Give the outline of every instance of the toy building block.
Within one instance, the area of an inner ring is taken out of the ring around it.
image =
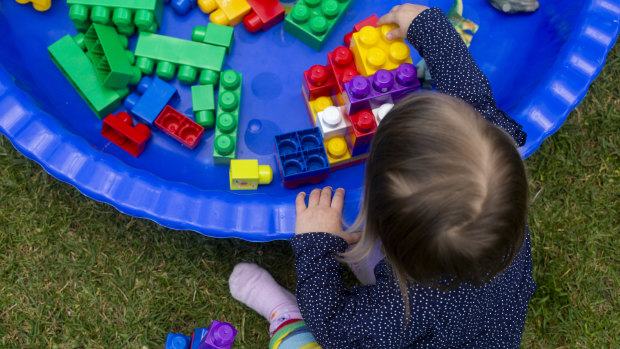
[[[126,50],[128,42],[126,37],[118,34],[114,27],[93,23],[83,36],[87,55],[93,63],[99,80],[105,87],[112,88],[125,88],[129,83],[137,84],[141,77],[141,73],[139,69],[132,65],[134,62],[134,54],[130,51]]]
[[[369,156],[368,152],[352,157],[347,141],[344,137],[335,137],[325,142],[326,151],[330,165],[330,173],[338,170],[365,162]]]
[[[288,188],[295,188],[302,184],[307,183],[317,184],[328,176],[329,172],[329,164],[320,130],[316,127],[308,129],[293,132],[275,136],[275,147],[278,166],[284,186]]]
[[[377,15],[375,14],[374,14],[369,17],[354,25],[353,31],[345,35],[344,40],[345,45],[349,48],[353,34],[361,30],[363,27],[368,26],[377,27],[377,23],[379,19]]]
[[[381,69],[391,70],[395,69],[403,63],[412,63],[409,47],[404,43],[403,39],[393,40],[388,40],[385,35],[391,30],[395,28],[395,25],[383,25],[377,28],[370,26],[363,27],[359,32],[353,34],[350,49],[353,51],[357,68],[361,75],[369,76]]]
[[[293,7],[285,19],[284,29],[288,32],[316,50],[319,51],[344,15],[354,0],[299,0]]]
[[[334,137],[347,135],[351,126],[343,106],[339,107],[333,106],[329,106],[317,114],[316,124],[321,131],[324,140],[328,140]]]
[[[132,35],[135,31],[136,26],[142,31],[154,32],[161,26],[163,13],[163,4],[162,0],[66,0],[69,7],[69,16],[78,30],[83,31],[89,28],[91,22],[102,24],[108,24],[111,22],[118,30],[122,35]]]
[[[224,322],[220,322],[214,319],[209,327],[207,334],[200,345],[197,349],[231,349],[234,341],[237,331],[231,324]]]
[[[206,128],[210,128],[214,126],[215,120],[215,110],[214,85],[195,85],[191,87],[193,111],[197,123]]]
[[[184,146],[190,149],[194,149],[198,144],[204,133],[204,128],[176,110],[168,105],[167,104],[154,123],[154,125],[168,135],[178,141]]]
[[[230,163],[229,177],[231,190],[253,190],[257,189],[259,184],[267,184],[271,183],[273,176],[273,171],[269,165],[259,165],[257,160],[252,159],[246,160],[242,160],[232,159]]]
[[[51,6],[51,0],[16,0],[17,3],[23,4],[32,3],[33,8],[38,11],[47,11]]]
[[[174,334],[168,333],[166,342],[165,347],[165,349],[190,349],[190,337],[186,336],[182,334]]]
[[[378,126],[381,121],[382,121],[387,114],[394,106],[394,104],[390,103],[385,103],[378,107],[373,109],[372,111],[375,117],[375,119]]]
[[[350,141],[351,156],[354,157],[366,153],[370,150],[370,145],[377,128],[374,114],[371,111],[365,110],[349,116],[352,125],[349,139]]]
[[[245,27],[248,32],[254,33],[261,29],[265,31],[269,29],[284,20],[285,14],[285,10],[278,0],[246,0],[253,10],[244,18],[243,22]]]
[[[327,67],[320,65],[314,65],[308,70],[304,71],[304,78],[302,84],[302,91],[309,100],[313,100],[321,96],[330,96],[333,94],[335,83],[336,85],[335,79]]]
[[[331,97],[323,96],[317,98],[317,99],[310,101],[304,96],[304,100],[306,101],[306,105],[310,119],[310,121],[313,126],[317,126],[316,124],[317,114],[322,111],[326,108],[330,106],[335,106]]]
[[[73,86],[97,117],[101,119],[112,112],[120,106],[122,102],[122,98],[129,93],[129,89],[125,88],[121,89],[112,89],[102,86],[98,80],[95,69],[83,50],[71,36],[66,35],[48,47],[48,51],[53,61]],[[83,38],[76,41],[83,42]]]
[[[197,0],[163,0],[164,3],[169,5],[173,9],[176,14],[181,15],[185,15],[191,10],[196,7],[197,3]]]
[[[134,115],[147,124],[151,125],[159,115],[166,105],[173,104],[178,100],[178,93],[175,87],[156,77],[152,78],[145,76],[140,81],[137,87],[137,91],[129,95],[124,102],[124,106]]]
[[[227,70],[221,73],[220,79],[215,132],[213,158],[215,164],[229,164],[231,159],[236,157],[238,129],[239,114],[241,99],[242,75],[234,70]]]
[[[144,151],[147,141],[150,139],[151,135],[150,129],[144,124],[139,123],[134,126],[130,115],[122,111],[117,114],[110,114],[103,120],[103,124],[101,134],[106,138],[126,151],[135,157],[137,157]]]
[[[341,99],[341,95],[344,90],[344,83],[348,82],[355,76],[360,75],[356,68],[352,51],[348,47],[340,46],[333,51],[328,53],[328,65],[327,65],[335,79],[336,83],[334,87],[335,93],[338,98]],[[339,103],[343,104],[344,100],[339,100]]]
[[[199,328],[195,329],[192,335],[191,340],[190,349],[193,348],[195,349],[200,347],[200,344],[206,336],[208,332],[208,328]]]
[[[252,9],[246,0],[198,0],[198,7],[205,13],[210,14],[210,21],[216,24],[234,26],[242,22],[243,19]]]
[[[419,88],[420,84],[418,80],[415,66],[409,63],[405,63],[400,65],[396,70],[388,71],[383,69],[379,70],[370,77],[366,77],[359,75],[354,77],[348,82],[344,84],[345,90],[343,97],[346,107],[347,113],[352,114],[362,110],[370,110],[379,106],[385,103],[396,103],[413,91]]]
[[[221,47],[145,32],[140,32],[135,49],[136,65],[146,75],[150,74],[157,62],[156,74],[164,80],[169,80],[173,78],[178,65],[178,79],[185,84],[192,84],[196,79],[198,72],[200,71],[199,80],[201,84],[214,84],[217,80],[217,75],[221,70],[223,63],[226,49]]]
[[[194,41],[222,47],[226,48],[226,53],[229,54],[232,45],[233,39],[234,28],[228,26],[220,25],[213,23],[208,23],[206,27],[204,26],[197,26],[193,28],[192,35],[192,40]]]

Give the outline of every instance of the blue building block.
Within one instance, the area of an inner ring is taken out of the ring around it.
[[[164,0],[165,5],[169,3],[169,5],[174,11],[176,13],[179,15],[184,15],[197,6],[197,0]]]
[[[318,127],[312,128],[279,135],[275,136],[275,148],[279,170],[285,187],[290,188],[295,188],[301,184],[308,183],[316,184],[326,178],[329,172],[329,163],[324,146],[323,139],[320,131]]]
[[[178,100],[178,93],[176,88],[157,77],[152,78],[145,76],[140,81],[137,87],[138,92],[134,92],[127,97],[124,102],[124,106],[133,114],[147,124],[152,125],[155,120],[167,104],[168,106]]]
[[[195,328],[193,335],[192,334],[191,344],[190,348],[196,349],[199,348],[200,344],[202,341],[206,336],[208,332],[208,328],[197,328],[196,330]]]
[[[174,334],[168,333],[166,342],[165,347],[165,349],[190,349],[190,337],[186,336],[182,334]]]

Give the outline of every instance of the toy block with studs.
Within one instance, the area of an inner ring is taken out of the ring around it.
[[[313,100],[321,96],[330,96],[333,94],[336,83],[335,79],[331,72],[327,67],[320,65],[315,65],[303,72],[304,76],[302,84],[302,90],[305,96],[307,96],[309,100]]]
[[[317,114],[322,111],[326,108],[330,106],[334,106],[334,103],[332,97],[322,96],[310,101],[304,95],[304,99],[306,103],[306,106],[310,120],[311,124],[316,127]]]
[[[345,104],[341,96],[344,89],[344,83],[348,82],[355,76],[360,75],[356,68],[352,51],[348,47],[340,46],[328,53],[328,62],[327,66],[333,76],[334,76],[335,80],[334,92],[338,99],[340,104]]]
[[[165,349],[190,349],[190,337],[186,336],[182,334],[176,334],[168,333],[165,345]]]
[[[182,16],[185,15],[191,10],[197,6],[197,0],[163,0],[164,3],[169,5],[173,10],[175,13]]]
[[[229,164],[231,159],[236,158],[238,135],[239,112],[241,103],[242,75],[234,70],[227,70],[221,73],[219,87],[217,109],[217,115],[215,125],[213,159],[215,164]]]
[[[17,3],[23,4],[32,3],[33,8],[38,11],[47,11],[51,6],[51,0],[16,0]]]
[[[92,22],[102,24],[113,24],[122,35],[132,35],[135,31],[136,26],[141,31],[155,32],[161,26],[163,13],[163,4],[162,0],[66,0],[69,7],[69,16],[78,31],[86,31]]]
[[[118,34],[114,27],[93,23],[83,36],[86,49],[86,54],[93,63],[99,80],[105,87],[112,88],[123,88],[130,84],[137,84],[141,77],[141,72],[137,67],[133,66],[134,60],[134,56],[132,52],[127,50],[128,41],[126,37]]]
[[[377,15],[375,14],[374,14],[369,17],[361,21],[354,25],[353,31],[345,35],[344,40],[345,45],[349,48],[353,34],[361,30],[363,27],[368,26],[377,27],[377,23],[379,19]]]
[[[211,23],[222,25],[234,26],[242,22],[244,18],[252,9],[246,0],[198,0],[198,7],[205,13],[210,14],[209,18]]]
[[[292,8],[290,12],[285,19],[284,29],[291,34],[319,52],[325,43],[354,0],[299,0]]]
[[[285,14],[285,10],[278,0],[247,0],[248,4],[251,6],[252,10],[248,15],[246,15],[243,21],[245,27],[248,32],[254,33],[260,30],[266,31],[274,26],[284,20]]]
[[[388,40],[385,35],[391,30],[395,28],[395,25],[383,25],[379,27],[365,26],[360,31],[353,34],[350,48],[354,53],[357,70],[364,76],[369,76],[381,69],[392,70],[404,63],[412,63],[409,47],[404,43],[403,39],[392,40]]]
[[[122,111],[117,114],[110,114],[103,120],[103,124],[101,134],[106,138],[126,151],[135,157],[138,157],[144,150],[147,142],[151,136],[151,132],[147,125],[139,123],[134,126],[130,115]]]
[[[123,99],[129,92],[129,88],[117,89],[112,89],[105,87],[99,83],[95,69],[91,62],[84,51],[83,38],[83,34],[78,34],[75,39],[68,35],[63,37],[48,47],[49,54],[55,64],[95,114],[100,119],[111,113],[121,105]]]
[[[200,347],[197,349],[231,349],[238,331],[229,323],[213,320],[213,321],[208,328],[207,332],[201,343]]]
[[[220,25],[213,23],[208,23],[207,26],[198,26],[194,27],[193,31],[191,36],[193,41],[200,42],[212,45],[226,48],[226,53],[229,54],[231,49],[233,40],[234,28],[228,26]]]
[[[190,149],[194,149],[199,143],[204,133],[204,128],[176,110],[168,105],[167,104],[155,121],[154,125],[166,134],[179,142],[184,146]]]
[[[285,187],[293,189],[304,183],[309,183],[316,184],[327,178],[329,171],[329,164],[320,130],[316,127],[313,128],[296,131],[275,136],[275,148],[277,161],[280,174]]]
[[[195,85],[191,87],[193,111],[197,123],[206,128],[210,128],[214,126],[215,120],[215,110],[214,85]]]
[[[352,157],[346,137],[340,137],[335,137],[325,142],[326,151],[330,165],[330,172],[332,172],[359,164],[365,162],[369,156],[368,152],[360,154],[354,157]]]
[[[268,165],[259,165],[258,160],[252,159],[243,160],[235,159],[231,159],[230,164],[229,177],[231,190],[256,190],[259,185],[271,183],[273,176],[272,168]]]
[[[374,114],[377,125],[382,121],[390,110],[394,107],[394,103],[385,103],[378,107],[372,109],[373,114]]]
[[[359,75],[354,77],[348,82],[344,84],[345,88],[345,92],[342,96],[348,113],[352,114],[362,110],[371,110],[374,108],[386,103],[396,103],[410,93],[419,88],[420,84],[417,77],[417,72],[415,66],[409,63],[405,63],[400,65],[397,69],[390,71],[382,69],[378,71],[369,77]]]
[[[374,114],[368,110],[363,110],[349,116],[352,127],[349,136],[351,155],[353,157],[369,152],[372,139],[376,131],[377,127]]]
[[[172,105],[178,100],[179,96],[175,87],[156,77],[152,78],[145,75],[140,81],[137,87],[137,91],[129,95],[124,102],[124,107],[128,109],[131,113],[147,124],[152,125],[166,105]]]
[[[227,48],[145,32],[140,32],[135,48],[136,66],[146,75],[151,74],[156,65],[156,74],[165,81],[173,78],[178,67],[177,77],[183,84],[193,84],[197,77],[201,84],[216,84],[218,74],[221,70]]]
[[[198,329],[194,329],[194,331],[191,337],[191,341],[190,348],[198,348],[200,349],[200,344],[206,336],[208,332],[208,328],[196,328]]]
[[[324,140],[328,140],[334,137],[347,135],[351,126],[350,123],[343,106],[338,107],[334,106],[329,106],[317,114],[316,124],[321,131]]]

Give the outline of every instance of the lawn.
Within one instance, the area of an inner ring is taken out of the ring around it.
[[[0,136],[0,348],[163,348],[167,332],[191,334],[193,328],[206,326],[214,319],[230,322],[239,330],[235,348],[266,348],[268,341],[267,322],[229,296],[227,280],[234,265],[242,261],[255,262],[266,268],[288,289],[293,290],[296,280],[289,242],[253,243],[235,239],[212,239],[193,232],[169,230],[152,222],[123,215],[110,206],[88,199],[71,186],[54,179],[37,164],[19,154],[5,137]],[[606,65],[580,106],[570,114],[565,125],[526,161],[530,177],[531,203],[530,217],[535,279],[539,286],[531,301],[523,339],[523,348],[616,348],[620,346],[620,294],[619,289],[620,209],[620,49],[617,45],[609,54]]]

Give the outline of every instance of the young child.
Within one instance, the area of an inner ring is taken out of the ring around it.
[[[526,222],[528,188],[524,166],[516,147],[524,144],[526,136],[517,123],[497,108],[487,80],[478,68],[459,36],[439,9],[407,4],[397,6],[379,20],[379,24],[396,23],[399,27],[388,34],[393,38],[406,36],[426,61],[439,93],[414,94],[397,104],[382,121],[375,134],[366,168],[363,204],[359,217],[350,229],[342,231],[341,217],[344,200],[344,189],[314,189],[307,198],[303,192],[297,196],[295,236],[291,240],[298,279],[296,297],[276,283],[267,271],[253,264],[241,263],[235,267],[229,281],[232,295],[270,320],[271,348],[413,348],[424,347],[519,348],[529,299],[535,288],[532,273],[531,251]],[[373,252],[379,242],[384,256],[374,268],[375,284],[349,288],[343,284],[341,260],[358,262]],[[344,253],[350,244],[356,244],[351,251]]]

